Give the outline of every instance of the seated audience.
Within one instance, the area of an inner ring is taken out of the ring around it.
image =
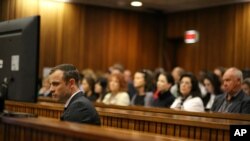
[[[51,97],[52,95],[50,91],[50,87],[49,78],[48,77],[44,77],[42,81],[42,86],[39,91],[38,95],[41,96]]]
[[[95,80],[90,76],[85,76],[87,77],[83,77],[82,82],[82,86],[84,93],[85,97],[90,100],[90,101],[95,102],[98,97],[99,96],[95,93],[94,88],[95,90]]]
[[[132,78],[131,73],[131,71],[127,69],[128,70],[126,70],[123,72],[125,80],[128,86],[128,93],[130,97],[131,100],[133,96],[136,92],[136,91],[134,87]]]
[[[152,90],[153,88],[152,77],[149,72],[146,71],[148,70],[140,70],[142,71],[137,71],[134,75],[134,79],[133,83],[136,90],[136,94],[134,94],[133,98],[132,96],[131,105],[148,106],[152,106],[153,98],[153,94]]]
[[[218,76],[220,81],[221,81],[221,84],[223,82],[222,78],[224,74],[226,69],[223,67],[216,67],[216,69],[215,67],[213,71],[214,73],[214,74]]]
[[[203,85],[203,81],[202,83],[204,77],[209,71],[205,69],[201,69],[203,70],[200,70],[197,78],[199,86],[201,93],[201,97],[204,98],[207,94],[207,92],[205,86]]]
[[[123,73],[124,69],[123,65],[119,63],[115,63],[115,64],[112,65],[114,66],[109,67],[110,74],[119,73]]]
[[[250,78],[246,78],[246,80],[245,78],[242,84],[242,89],[245,93],[246,95],[250,96]]]
[[[213,104],[214,100],[216,96],[217,95],[222,94],[221,87],[220,89],[221,83],[221,81],[220,81],[218,76],[213,73],[209,72],[207,72],[204,76],[202,82],[205,87],[207,92],[206,96],[202,98],[204,105],[206,111],[209,111],[211,108]]]
[[[176,67],[172,70],[171,75],[173,76],[175,83],[171,88],[171,90],[170,90],[172,94],[176,97],[179,95],[178,92],[178,87],[177,89],[178,85],[181,75],[185,73],[185,70],[182,68],[178,66]]]
[[[49,76],[50,86],[50,90],[52,94],[52,96],[62,102],[65,102],[65,107],[60,119],[62,120],[75,122],[82,123],[97,125],[100,125],[100,119],[98,114],[95,108],[90,101],[86,98],[85,98],[84,94],[79,88],[79,73],[75,66],[74,66],[70,64],[63,64],[57,66],[53,68],[52,69]]]
[[[82,70],[81,75],[82,73],[83,77],[90,77],[94,79],[95,81],[96,79],[96,75],[94,71],[90,68],[85,68],[87,69]]]
[[[127,90],[127,85],[124,79],[124,78],[123,74],[119,73],[114,73],[109,76],[108,83],[109,90],[110,92],[104,96],[103,102],[104,104],[113,105],[128,106],[130,103],[130,101],[128,93],[126,92]]]
[[[250,97],[245,94],[241,87],[242,81],[243,81],[243,77],[242,72],[238,69],[234,67],[227,69],[223,76],[223,82],[224,94],[220,95],[216,97],[213,105],[211,109],[211,110],[215,112],[232,113],[239,113],[250,114]]]
[[[221,83],[222,85],[223,81],[222,78],[225,72],[226,68],[222,67],[216,67],[215,69],[214,67],[213,73],[218,76]],[[220,86],[220,87],[223,92],[223,85]]]
[[[157,86],[157,90],[154,96],[153,106],[156,107],[164,107],[169,108],[175,99],[175,97],[171,94],[170,89],[173,84],[174,86],[174,80],[172,76],[170,74],[166,73],[162,72],[164,73],[160,73],[159,77],[158,75]]]
[[[95,84],[95,92],[98,96],[98,99],[95,101],[101,103],[103,100],[107,91],[107,82],[106,78],[105,78],[99,77],[101,78],[98,78]]]
[[[187,74],[183,74],[180,79],[180,83],[178,85],[178,93],[180,94],[175,100],[171,106],[170,108],[177,109],[179,109],[187,111],[198,112],[203,112],[204,110],[204,106],[201,97],[201,93],[199,88],[198,81],[194,75],[190,73],[185,73]]]

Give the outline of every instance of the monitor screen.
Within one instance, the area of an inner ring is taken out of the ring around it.
[[[37,96],[38,72],[39,62],[39,45],[40,23],[40,16],[33,16],[31,17],[11,20],[0,22],[0,82],[3,89],[1,93],[5,93],[6,92],[5,99],[10,100],[25,102],[37,102]]]

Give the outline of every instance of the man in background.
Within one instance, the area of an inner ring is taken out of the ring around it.
[[[217,96],[211,109],[211,110],[216,112],[233,113],[239,113],[250,114],[250,97],[246,95],[245,94],[242,89],[241,86],[243,80],[243,76],[241,71],[238,69],[234,67],[227,69],[223,76],[223,84],[224,92],[225,94]]]

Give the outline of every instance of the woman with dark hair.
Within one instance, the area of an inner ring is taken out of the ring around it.
[[[219,78],[216,74],[209,72],[207,72],[204,76],[202,82],[205,87],[205,88],[207,92],[206,96],[202,98],[204,105],[206,111],[209,111],[211,108],[214,102],[214,100],[216,96],[217,95],[222,94],[221,88],[219,87],[221,87],[221,83]]]
[[[94,78],[93,78],[89,76],[85,76],[87,77],[83,77],[82,82],[82,86],[84,93],[85,97],[90,100],[90,101],[95,102],[98,97],[98,96],[95,92],[94,90],[95,86],[95,82]]]
[[[102,101],[104,98],[107,91],[107,79],[103,77],[99,77],[101,78],[98,78],[95,84],[95,92],[98,96],[98,100],[97,98],[96,102],[102,102]]]
[[[162,72],[158,75],[157,84],[157,89],[155,95],[154,93],[154,97],[153,106],[156,107],[162,107],[169,108],[173,102],[174,102],[175,98],[170,91],[170,89],[175,83],[173,78],[172,75],[164,72]]]
[[[134,83],[133,83],[136,90],[136,95],[135,93],[133,97],[132,96],[131,105],[148,106],[152,106],[153,98],[153,87],[152,76],[148,70],[139,70],[141,71],[137,71],[134,76]]]
[[[200,89],[198,83],[198,81],[194,75],[190,73],[186,73],[181,76],[180,81],[178,85],[178,92],[179,96],[177,97],[173,103],[170,108],[177,109],[179,109],[187,111],[198,112],[203,112],[204,110],[204,106],[201,98],[201,94]]]
[[[246,95],[250,96],[250,78],[245,78],[243,82],[241,88],[242,86],[242,89],[245,93]]]

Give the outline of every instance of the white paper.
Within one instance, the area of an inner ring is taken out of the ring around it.
[[[4,60],[0,59],[0,69],[4,68],[3,67],[3,61]]]
[[[19,71],[19,55],[12,55],[11,58],[11,71]]]

